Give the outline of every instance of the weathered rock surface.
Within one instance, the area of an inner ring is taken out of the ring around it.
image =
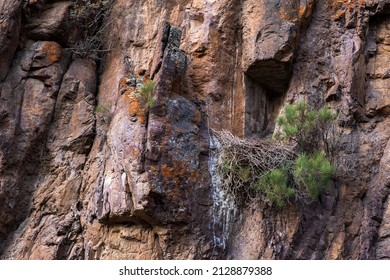
[[[0,81],[3,81],[7,74],[11,63],[12,63],[14,53],[16,50],[19,38],[19,33],[21,26],[21,0],[4,0],[0,5],[1,9],[0,16],[0,58],[1,56],[0,65]]]
[[[83,39],[72,23],[72,1],[28,1],[4,0],[0,7],[0,259],[202,259],[219,258],[242,259],[390,259],[390,200],[389,196],[390,118],[389,82],[390,78],[390,0],[345,1],[286,0],[236,1],[221,0],[151,1],[116,0],[103,25],[105,35],[101,61],[77,57],[67,49],[74,40]],[[260,203],[238,208],[231,197],[218,187],[212,150],[216,144],[211,130],[227,129],[242,137],[263,137],[273,132],[277,115],[284,104],[303,98],[318,105],[326,103],[339,112],[338,126],[342,133],[338,159],[344,173],[321,199],[306,205],[293,205],[277,210]],[[154,100],[147,104],[139,94],[140,88],[152,79],[155,83]]]
[[[26,24],[22,27],[28,31],[28,35],[31,39],[38,40],[56,40],[61,42],[65,41],[62,39],[66,38],[67,30],[71,25],[68,18],[70,13],[71,1],[62,1],[60,2],[48,3],[41,7],[43,8],[36,11],[31,11],[28,18]]]

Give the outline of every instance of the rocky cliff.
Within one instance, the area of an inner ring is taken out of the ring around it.
[[[42,0],[0,0],[0,258],[5,259],[390,259],[390,0],[181,0],[50,1]],[[303,98],[314,104],[327,104],[339,113],[337,124],[342,133],[338,152],[340,157],[348,160],[340,163],[345,172],[323,196],[306,204],[290,204],[281,210],[261,202],[239,205],[220,185],[216,177],[214,149],[218,145],[213,130],[227,129],[238,137],[260,138],[273,133],[275,120],[283,105]],[[138,98],[137,91],[151,80],[155,83],[154,96],[149,105]]]

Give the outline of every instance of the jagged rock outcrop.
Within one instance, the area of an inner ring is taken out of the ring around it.
[[[74,19],[83,12],[80,1],[27,1],[5,0],[0,5],[0,201],[0,258],[33,259],[279,259],[390,259],[389,207],[389,121],[390,2],[386,0],[346,1],[285,0],[239,1],[188,0],[184,1],[114,0],[103,23],[100,16],[88,14],[104,44],[100,50],[91,50],[91,57],[78,57],[77,46],[94,45],[85,29],[74,27],[81,22]],[[339,112],[338,126],[341,133],[338,154],[343,173],[320,199],[307,204],[292,204],[277,210],[259,202],[240,207],[217,183],[213,150],[217,145],[212,130],[228,129],[240,137],[261,138],[273,133],[276,118],[283,104],[305,98],[312,104],[327,104]],[[151,80],[155,81],[154,100],[149,105],[139,97],[139,90]]]

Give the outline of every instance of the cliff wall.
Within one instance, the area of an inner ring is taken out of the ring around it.
[[[182,0],[51,1],[39,0],[0,0],[0,258],[7,259],[390,259],[390,128],[390,0],[347,1],[327,0]],[[226,129],[237,136],[256,139],[270,135],[275,128],[275,120],[283,105],[303,98],[312,104],[327,104],[339,113],[337,126],[341,132],[339,157],[348,160],[339,164],[345,172],[323,196],[307,204],[290,204],[281,210],[260,202],[240,206],[221,187],[216,177],[214,149],[218,145],[212,131]],[[137,97],[138,90],[151,80],[155,82],[154,98],[150,106]]]

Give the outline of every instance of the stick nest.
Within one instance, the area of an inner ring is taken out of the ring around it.
[[[260,139],[259,140],[251,139],[242,139],[235,136],[226,130],[213,132],[220,144],[216,151],[218,159],[216,168],[217,174],[221,177],[223,187],[235,197],[236,201],[245,204],[258,199],[261,195],[260,191],[254,187],[255,182],[266,173],[285,164],[291,163],[296,156],[291,146],[281,144]]]

